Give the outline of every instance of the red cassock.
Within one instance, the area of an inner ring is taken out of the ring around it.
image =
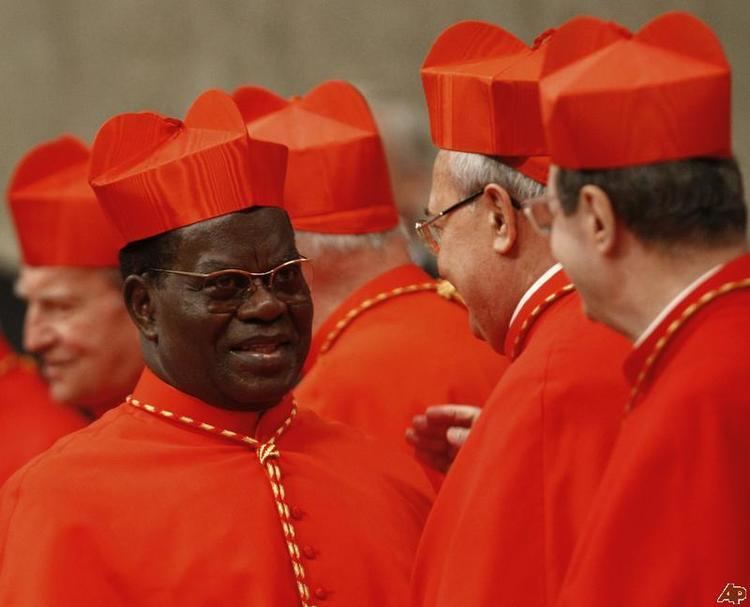
[[[412,605],[423,607],[549,605],[556,595],[615,440],[628,392],[621,367],[629,347],[627,340],[583,317],[580,299],[561,270],[545,282],[522,307],[509,329],[505,346],[512,362],[494,391],[445,480],[427,523],[418,553],[412,588]]]
[[[38,376],[33,365],[18,357],[0,336],[0,486],[19,468],[33,457],[50,447],[57,439],[86,425],[85,420],[73,410],[56,403],[50,399],[47,388]]]
[[[291,397],[262,415],[217,409],[164,383],[146,369],[131,399],[82,430],[63,440],[8,481],[0,498],[0,604],[9,607],[214,607],[218,605],[296,606],[303,605],[403,605],[407,600],[409,575],[417,543],[433,494],[418,467],[401,455],[379,450],[349,427],[324,421],[310,411],[297,411]]]
[[[750,589],[750,441],[747,434],[750,421],[750,256],[745,255],[731,262],[699,286],[678,304],[627,360],[626,371],[636,390],[619,438],[561,594],[560,605],[582,607],[598,605],[697,606],[733,603],[718,600],[728,583],[732,585],[723,599],[741,597],[739,586]]]
[[[307,363],[308,371],[296,391],[299,401],[323,416],[349,424],[397,449],[410,449],[404,439],[404,434],[414,415],[424,412],[427,406],[445,403],[466,403],[479,405],[484,403],[507,365],[507,359],[497,354],[485,343],[475,338],[470,332],[466,310],[460,302],[438,295],[437,288],[440,284],[415,265],[408,264],[382,274],[353,293],[334,311],[316,333]]]

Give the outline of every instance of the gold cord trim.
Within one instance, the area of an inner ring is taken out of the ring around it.
[[[264,469],[270,484],[295,579],[296,588],[302,607],[315,607],[310,602],[310,591],[306,581],[305,569],[301,557],[301,553],[296,541],[296,534],[291,515],[291,511],[286,501],[286,494],[282,481],[282,473],[278,463],[280,455],[276,441],[290,426],[297,412],[296,400],[288,417],[269,440],[263,443],[252,437],[195,420],[135,399],[131,395],[126,398],[126,402],[135,407],[147,412],[220,437],[235,441],[255,449],[259,463]]]
[[[365,300],[357,306],[348,311],[328,334],[320,349],[319,354],[327,353],[336,341],[352,322],[365,312],[379,304],[399,296],[429,291],[434,291],[441,297],[450,301],[455,301],[465,306],[464,301],[450,282],[443,280],[429,282],[417,283],[392,289],[393,290],[381,292]]]
[[[561,289],[550,295],[534,308],[529,315],[524,321],[513,343],[511,355],[511,359],[515,359],[520,354],[521,346],[531,328],[540,315],[553,303],[575,290],[575,286],[571,283],[561,288]]]
[[[705,293],[695,302],[686,307],[682,314],[669,325],[665,333],[656,342],[653,350],[646,359],[633,387],[625,411],[625,415],[630,412],[642,390],[644,385],[656,362],[678,330],[693,316],[704,307],[722,295],[745,288],[750,288],[750,278],[737,281],[731,281],[723,284],[717,288]]]

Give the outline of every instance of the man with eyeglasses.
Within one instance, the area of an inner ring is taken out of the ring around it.
[[[496,25],[465,21],[450,28],[437,39],[424,62],[422,73],[434,143],[440,148],[435,162],[428,218],[417,227],[425,240],[437,253],[440,272],[455,285],[468,304],[473,330],[512,360],[453,463],[432,510],[421,541],[413,578],[412,605],[423,607],[453,607],[457,605],[545,605],[553,603],[614,443],[627,394],[620,368],[628,345],[620,336],[587,320],[580,310],[580,300],[567,277],[554,262],[546,236],[536,229],[540,216],[534,199],[544,193],[548,164],[538,105],[538,81],[542,60],[555,33],[545,33],[530,47]],[[438,441],[445,427],[432,428],[429,410],[414,432],[417,440]]]
[[[292,393],[309,348],[313,307],[304,269],[309,263],[297,250],[287,214],[281,207],[287,149],[250,138],[238,109],[226,94],[211,90],[197,98],[183,121],[148,113],[116,115],[99,130],[93,149],[90,179],[101,205],[128,243],[120,252],[126,307],[139,332],[146,368],[128,400],[83,430],[68,437],[18,473],[0,493],[0,605],[143,607],[226,605],[310,606],[315,605],[404,605],[407,599],[409,574],[418,539],[433,493],[418,466],[406,456],[382,450],[348,426],[328,422],[299,407]]]
[[[251,136],[285,145],[290,149],[285,190],[285,204],[296,233],[298,248],[315,259],[313,339],[304,377],[296,391],[299,399],[322,416],[349,424],[391,447],[413,453],[403,436],[413,417],[431,403],[448,401],[484,403],[508,362],[467,331],[466,312],[450,285],[433,279],[411,261],[393,197],[386,158],[378,129],[365,98],[351,83],[329,80],[302,96],[287,100],[261,87],[240,87],[233,95],[246,118]],[[434,474],[433,480],[438,484],[443,476]]]
[[[560,596],[560,605],[575,607],[609,604],[698,606],[742,602],[750,582],[750,465],[748,370],[750,358],[750,268],[746,230],[747,215],[741,174],[731,150],[731,68],[717,37],[702,21],[685,13],[668,13],[653,20],[636,33],[594,18],[580,17],[562,26],[547,55],[554,58],[540,81],[541,102],[552,162],[548,208],[551,246],[580,291],[587,314],[626,336],[634,344],[624,367],[631,390],[618,438]]]

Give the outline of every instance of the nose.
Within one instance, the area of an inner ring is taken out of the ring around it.
[[[54,344],[55,338],[55,332],[51,324],[44,319],[35,306],[31,305],[28,309],[24,320],[23,345],[25,350],[32,353],[40,353],[48,349]]]
[[[237,310],[236,314],[238,319],[244,321],[251,321],[256,320],[266,322],[270,322],[281,316],[286,310],[286,304],[273,294],[266,282],[258,278],[254,278],[254,289],[250,289],[249,295],[246,295]]]

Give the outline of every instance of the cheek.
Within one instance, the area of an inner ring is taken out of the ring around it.
[[[575,272],[577,268],[577,262],[580,257],[579,251],[580,247],[579,241],[568,225],[558,219],[554,225],[550,237],[550,247],[553,255],[565,268],[568,273]]]
[[[57,322],[55,326],[59,339],[60,346],[70,353],[80,356],[88,354],[96,351],[99,338],[105,331],[102,327],[101,322],[96,322],[92,321],[91,316],[83,311],[70,316]]]
[[[310,303],[306,304],[291,306],[289,312],[291,319],[296,331],[299,342],[299,346],[302,358],[306,357],[309,349],[312,334],[313,314],[313,305],[311,301]]]

